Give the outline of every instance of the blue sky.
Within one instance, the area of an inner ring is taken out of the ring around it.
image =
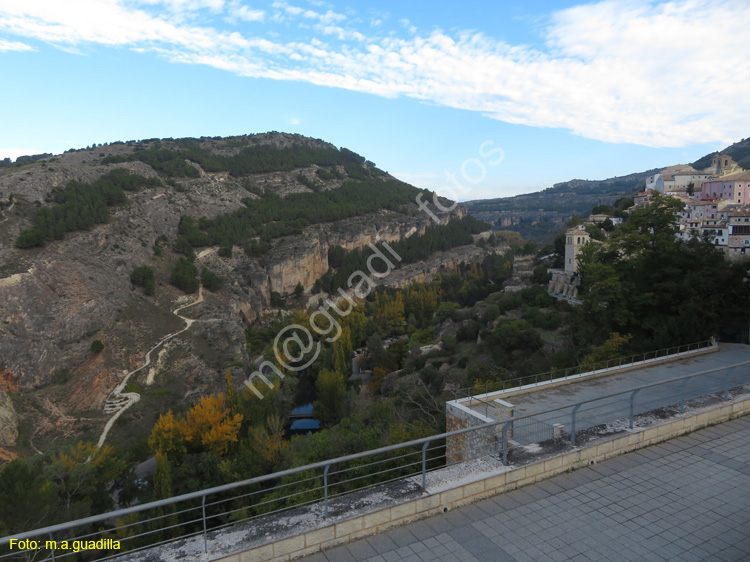
[[[659,3],[645,0],[484,2],[383,2],[367,4],[312,0],[267,1],[211,0],[1,0],[0,5],[0,101],[3,111],[0,133],[0,158],[40,152],[54,152],[112,141],[162,137],[234,135],[278,130],[313,136],[356,151],[403,180],[465,200],[505,196],[540,189],[572,178],[597,179],[690,161],[750,134],[750,4],[744,0],[679,0]],[[447,190],[448,176],[456,177],[459,187]]]

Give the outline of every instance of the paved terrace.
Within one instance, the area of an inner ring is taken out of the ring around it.
[[[564,474],[460,508],[302,559],[306,562],[431,562],[541,562],[571,560],[578,561],[750,561],[750,417],[743,417],[569,473]],[[742,360],[736,355],[727,362]]]
[[[488,398],[462,403],[479,413],[493,419],[494,407],[492,402],[496,397],[514,404],[516,416],[562,407],[572,403],[596,399],[597,397],[625,391],[641,385],[663,381],[677,377],[730,365],[750,360],[750,345],[721,343],[719,351],[609,375],[578,379],[563,385],[545,389],[544,386],[519,394],[514,394],[512,389],[506,392],[489,393]],[[659,400],[658,391],[650,400],[650,405],[655,408],[674,402],[674,390],[666,387],[660,391],[664,396],[663,400]],[[595,412],[591,417],[589,425],[606,421],[605,416],[598,416]],[[562,421],[557,418],[559,414],[550,414],[537,419],[551,422]],[[721,375],[716,375],[717,385],[721,380]],[[606,412],[611,420],[611,407]]]

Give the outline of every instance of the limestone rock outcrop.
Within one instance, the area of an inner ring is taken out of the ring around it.
[[[0,390],[0,447],[14,446],[18,435],[18,419],[14,408],[10,398],[4,391]]]

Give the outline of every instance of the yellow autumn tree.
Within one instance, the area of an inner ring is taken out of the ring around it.
[[[622,357],[625,353],[627,345],[632,338],[631,334],[622,335],[617,332],[613,332],[607,340],[602,345],[598,346],[592,347],[589,353],[583,358],[582,363],[585,366],[590,366],[593,368],[600,368],[604,367],[600,363],[615,359]]]
[[[397,291],[393,298],[386,293],[376,293],[375,299],[373,305],[373,318],[382,334],[389,334],[402,331],[405,319],[404,314],[404,303],[401,291]]]
[[[264,463],[271,468],[281,463],[283,450],[289,446],[289,441],[284,438],[285,434],[284,420],[275,414],[271,414],[266,420],[265,424],[252,427],[249,431],[250,445],[253,452]]]
[[[186,451],[185,426],[182,420],[176,419],[171,409],[166,414],[162,414],[153,428],[148,443],[153,452],[162,454],[171,453],[183,453]]]
[[[383,381],[389,372],[385,368],[378,366],[374,367],[370,381],[368,383],[367,388],[370,392],[375,393],[379,392]]]
[[[351,341],[351,335],[348,327],[343,327],[342,329],[341,336],[333,343],[334,363],[334,370],[340,372],[340,373],[351,372],[351,358],[353,351],[353,347]]]
[[[231,443],[237,442],[237,437],[243,415],[239,414],[232,416],[230,410],[225,407],[223,393],[216,396],[203,396],[199,403],[195,404],[188,412],[186,419],[185,439],[196,449],[200,443],[200,449],[210,452],[218,456],[223,456],[228,450]]]
[[[189,410],[185,419],[175,418],[172,410],[160,416],[152,431],[149,441],[149,446],[156,452],[164,454],[173,452],[178,453],[207,451],[219,456],[226,454],[230,445],[238,440],[237,436],[243,417],[239,413],[232,416],[230,409],[226,407],[223,393],[216,396],[203,396],[200,401]]]
[[[361,308],[355,308],[348,316],[344,317],[343,323],[342,325],[350,331],[351,337],[351,342],[353,346],[360,346],[366,339],[366,329],[368,321],[364,310]]]

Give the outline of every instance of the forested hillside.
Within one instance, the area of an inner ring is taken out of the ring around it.
[[[730,156],[745,170],[750,169],[750,138],[743,139],[739,142],[733,144],[720,151],[711,153],[704,156],[691,164],[696,170],[702,170],[710,166],[715,155],[722,154]]]
[[[119,416],[104,441],[129,450],[139,442],[142,446],[160,412],[188,404],[198,395],[224,390],[226,370],[240,380],[252,372],[256,351],[245,338],[246,328],[264,322],[267,316],[282,319],[327,297],[333,276],[368,259],[371,245],[387,241],[404,256],[398,283],[434,278],[440,268],[481,261],[490,251],[475,244],[474,235],[490,227],[466,216],[464,207],[438,213],[440,226],[415,204],[418,195],[429,201],[433,194],[398,181],[355,152],[300,135],[271,133],[228,138],[158,139],[106,143],[64,153],[23,158],[0,170],[0,316],[13,320],[0,325],[0,457],[53,452],[79,441],[97,442],[108,419]],[[149,369],[139,370],[151,350]],[[410,271],[426,259],[431,264]]]
[[[472,215],[491,224],[497,229],[512,230],[520,233],[524,238],[543,243],[550,242],[572,215],[587,216],[591,209],[598,205],[614,205],[618,199],[631,197],[645,185],[646,178],[658,170],[650,170],[642,172],[598,181],[584,180],[570,180],[538,192],[505,198],[471,201],[464,203]]]

